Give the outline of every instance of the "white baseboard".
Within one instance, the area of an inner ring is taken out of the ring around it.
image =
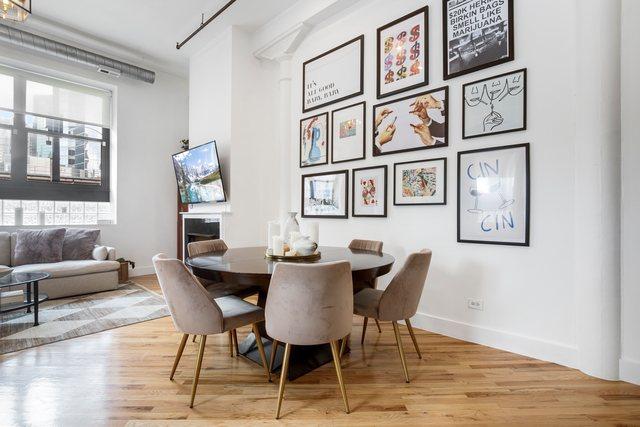
[[[640,361],[630,359],[626,358],[622,358],[619,360],[620,380],[628,382],[638,385],[640,385]]]
[[[578,349],[561,343],[543,340],[531,337],[474,325],[421,313],[417,313],[411,322],[417,327],[432,332],[475,343],[527,356],[537,359],[555,363],[577,369],[578,361]]]
[[[137,265],[135,269],[130,269],[129,272],[129,276],[132,277],[142,276],[146,275],[155,274],[155,272],[154,268],[151,264],[150,266],[138,266]]]

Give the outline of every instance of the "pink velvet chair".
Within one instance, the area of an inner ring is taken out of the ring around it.
[[[366,240],[360,239],[354,239],[349,243],[349,248],[355,250],[374,251],[372,252],[382,253],[383,247],[383,242],[381,241]],[[365,336],[368,322],[368,317],[364,317],[362,334],[361,339],[361,344],[364,343]],[[379,333],[381,333],[381,327],[378,319],[374,319]],[[377,288],[377,278],[374,284],[374,288]]]

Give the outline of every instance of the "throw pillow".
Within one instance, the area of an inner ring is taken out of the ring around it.
[[[28,264],[47,263],[53,263],[62,261],[62,250],[65,233],[64,227],[57,229],[27,230],[17,230],[16,241],[13,264],[16,266]]]
[[[94,260],[101,261],[107,260],[108,256],[108,251],[107,247],[103,246],[95,246],[94,250],[93,248],[92,256]]]
[[[64,241],[62,251],[62,260],[88,260],[92,259],[92,253],[100,235],[100,230],[96,229],[90,229],[68,228],[64,237]]]

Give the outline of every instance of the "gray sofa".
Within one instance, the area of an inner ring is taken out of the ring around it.
[[[118,276],[119,264],[116,260],[115,249],[107,247],[108,255],[107,260],[96,260],[92,259],[82,260],[65,260],[60,262],[22,265],[14,267],[14,272],[23,272],[44,271],[51,274],[50,278],[39,283],[39,291],[45,293],[52,299],[116,289],[118,285]],[[16,240],[17,233],[0,232],[0,266],[13,266]]]

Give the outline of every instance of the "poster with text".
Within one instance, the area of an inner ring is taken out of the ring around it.
[[[516,145],[461,152],[458,153],[458,242],[493,244],[523,246],[529,246],[529,144]]]
[[[513,26],[513,0],[443,0],[443,24],[444,80],[509,61],[514,59]]]
[[[364,54],[364,35],[361,36],[303,63],[303,112],[307,112],[353,97],[363,94],[364,90],[363,82],[364,78],[363,70]]]

